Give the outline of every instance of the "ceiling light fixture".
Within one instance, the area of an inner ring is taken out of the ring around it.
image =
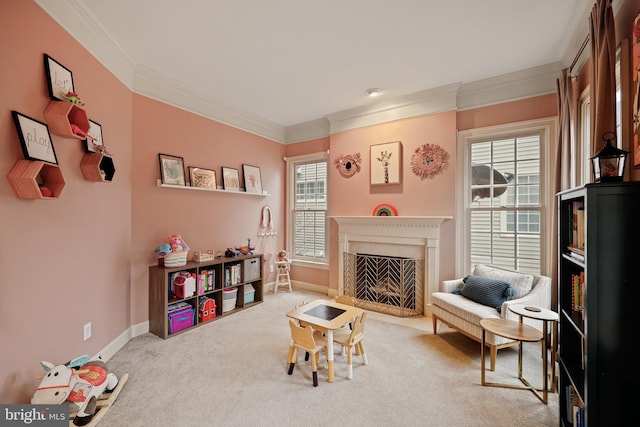
[[[367,96],[371,97],[375,97],[380,95],[381,94],[381,90],[377,88],[370,88],[366,90],[366,92]]]

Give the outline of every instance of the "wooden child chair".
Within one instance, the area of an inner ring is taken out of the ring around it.
[[[333,339],[334,343],[339,344],[344,348],[346,348],[347,355],[348,373],[347,378],[351,380],[353,376],[352,363],[352,348],[355,347],[356,355],[361,355],[363,364],[367,366],[368,362],[362,342],[364,338],[364,331],[366,316],[367,312],[364,312],[353,320],[351,331],[347,328],[342,328],[334,331]]]
[[[317,374],[317,367],[319,360],[319,353],[323,348],[327,353],[327,340],[319,331],[315,331],[309,326],[303,327],[296,324],[293,320],[289,320],[291,332],[291,342],[288,359],[289,366],[288,375],[292,375],[297,358],[298,349],[305,350],[311,357],[313,382],[313,386],[317,387],[318,383]]]

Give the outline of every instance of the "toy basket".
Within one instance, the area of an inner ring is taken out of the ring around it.
[[[164,257],[158,259],[158,265],[161,267],[170,268],[183,266],[187,264],[187,256],[189,251],[188,246],[184,251],[171,253]]]

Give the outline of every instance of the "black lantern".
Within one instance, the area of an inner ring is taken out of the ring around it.
[[[605,142],[604,147],[595,156],[591,157],[593,174],[595,183],[614,182],[622,182],[625,167],[627,152],[618,148],[611,143],[617,138],[614,132],[605,132],[602,137]]]

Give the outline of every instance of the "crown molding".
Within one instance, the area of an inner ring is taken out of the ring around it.
[[[134,92],[262,137],[281,143],[285,143],[285,128],[251,113],[247,112],[213,97],[203,97],[198,90],[136,65],[124,52],[117,42],[106,32],[92,13],[78,0],[35,0],[38,5],[57,22],[127,87]]]
[[[285,129],[285,137],[286,143],[293,143],[307,141],[326,137],[330,135],[330,125],[327,117],[315,120],[290,126]]]
[[[292,126],[286,128],[229,104],[210,95],[204,95],[194,88],[135,64],[109,35],[80,0],[34,0],[41,7],[124,84],[134,92],[262,137],[281,143],[291,143],[321,138],[338,132],[408,118],[454,110],[463,110],[556,92],[556,79],[560,76],[562,65],[556,63],[470,83],[457,83],[415,93],[367,106],[341,111],[316,120]],[[577,31],[571,39],[580,45],[583,32]],[[614,4],[619,9],[622,0],[615,0]],[[586,8],[583,14],[589,12],[591,8]]]
[[[330,124],[330,133],[332,134],[352,129],[418,116],[437,113],[456,109],[456,96],[460,83],[449,85],[414,93],[376,104],[342,111],[327,116]]]
[[[38,5],[59,24],[77,41],[86,49],[126,86],[131,89],[136,64],[121,48],[118,44],[104,29],[92,13],[79,0],[34,0]]]
[[[133,91],[139,94],[177,107],[190,112],[268,139],[281,143],[285,143],[285,127],[274,123],[209,95],[202,96],[198,91],[173,79],[155,72],[145,67],[138,66],[134,75]]]
[[[465,110],[505,102],[553,93],[557,91],[556,80],[560,77],[562,68],[561,63],[553,63],[525,70],[473,82],[462,84],[457,97],[457,110]]]

